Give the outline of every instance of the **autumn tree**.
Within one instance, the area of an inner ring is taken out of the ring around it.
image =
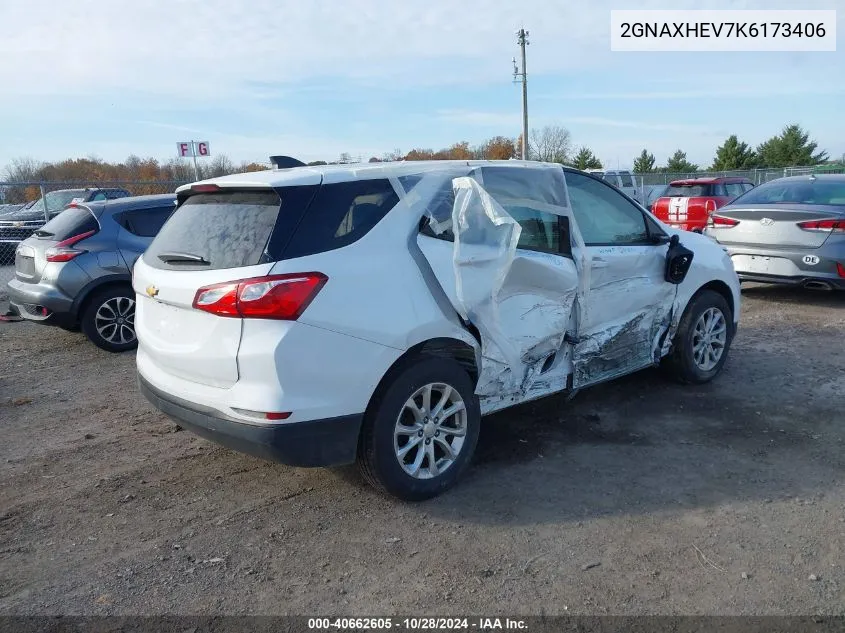
[[[665,169],[669,173],[685,173],[698,171],[698,165],[688,162],[686,153],[679,149],[668,159]]]
[[[254,162],[243,162],[236,168],[236,173],[244,173],[264,171],[271,169],[266,165]]]
[[[435,155],[434,151],[430,149],[412,149],[404,158],[404,160],[409,161],[413,161],[430,160],[434,159]]]
[[[749,169],[757,166],[757,157],[754,151],[747,143],[739,141],[737,135],[730,135],[722,145],[717,148],[712,169],[719,171]]]
[[[824,151],[816,152],[818,145],[815,141],[810,141],[808,133],[796,124],[785,126],[781,134],[773,137],[758,146],[757,153],[760,165],[766,167],[783,167],[816,165],[825,162],[828,157],[828,153]]]
[[[602,169],[603,166],[601,162],[588,147],[581,147],[572,159],[571,166],[581,170],[594,169]]]
[[[529,159],[544,162],[566,163],[569,159],[571,148],[571,135],[567,129],[556,125],[549,125],[539,129],[532,129],[529,134],[528,153]]]
[[[641,174],[650,173],[654,171],[656,161],[654,155],[649,152],[644,148],[640,155],[634,160],[633,167],[634,173]]]
[[[506,160],[517,157],[518,153],[514,140],[503,136],[495,136],[479,146],[476,153],[478,158],[490,160]]]

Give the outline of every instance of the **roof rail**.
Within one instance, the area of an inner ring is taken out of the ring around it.
[[[283,169],[306,166],[306,164],[294,158],[287,156],[277,155],[279,156],[270,156],[270,160],[276,169]]]

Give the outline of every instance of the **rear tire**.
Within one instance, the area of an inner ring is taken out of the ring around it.
[[[674,338],[670,352],[662,361],[661,368],[666,376],[682,384],[701,384],[709,382],[719,374],[727,359],[734,332],[733,314],[725,298],[720,294],[711,290],[704,290],[693,297],[683,315]]]
[[[402,368],[381,393],[377,394],[366,413],[359,442],[358,463],[363,477],[376,488],[406,501],[419,501],[439,495],[454,485],[469,465],[479,437],[481,413],[472,380],[462,366],[453,360],[423,356]]]
[[[113,286],[97,292],[88,300],[80,321],[81,329],[91,342],[104,350],[115,353],[131,350],[137,348],[137,340],[134,327],[135,307],[135,294],[129,286]]]

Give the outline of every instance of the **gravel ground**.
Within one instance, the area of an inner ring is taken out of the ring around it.
[[[741,328],[723,375],[709,386],[683,387],[667,383],[653,370],[581,392],[571,403],[557,396],[485,418],[475,466],[455,490],[431,501],[411,506],[377,495],[352,470],[298,470],[241,455],[198,439],[153,410],[136,391],[133,354],[110,355],[87,343],[81,335],[25,323],[0,323],[0,614],[510,614],[845,614],[845,413],[845,296],[751,286],[745,290]]]

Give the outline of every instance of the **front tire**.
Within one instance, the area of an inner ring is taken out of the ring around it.
[[[96,292],[87,303],[81,318],[81,329],[90,341],[102,349],[115,353],[131,350],[137,347],[137,340],[134,326],[135,310],[135,295],[130,287],[115,286]]]
[[[419,501],[439,495],[454,485],[469,465],[477,443],[480,430],[480,408],[471,378],[460,364],[450,359],[420,357],[400,370],[369,407],[363,423],[358,452],[358,463],[363,476],[373,487],[406,501]]]
[[[711,290],[705,290],[693,297],[680,321],[670,352],[662,361],[662,368],[668,377],[683,384],[702,384],[710,381],[719,374],[726,361],[733,336],[733,314],[725,298],[720,294]]]

